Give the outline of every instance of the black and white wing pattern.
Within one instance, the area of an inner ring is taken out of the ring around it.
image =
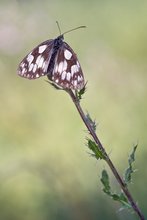
[[[36,47],[23,59],[19,65],[18,70],[18,75],[25,78],[30,79],[36,79],[42,76],[43,76],[47,75],[48,79],[54,84],[58,87],[64,89],[81,90],[84,86],[85,85],[83,73],[80,64],[76,55],[72,49],[67,43],[63,41],[63,35],[61,35],[56,38],[52,40],[47,40],[40,44]]]
[[[83,73],[81,68],[80,64],[76,55],[72,49],[67,43],[63,42],[63,43],[58,50],[56,56],[54,63],[54,68],[52,73],[52,77],[51,79],[55,84],[61,88],[66,89],[81,90],[84,86],[85,85]]]
[[[45,41],[36,47],[23,59],[19,65],[18,70],[18,75],[20,75],[22,77],[30,79],[36,79],[42,76],[47,75],[48,65],[49,65],[53,50],[54,42],[54,40],[49,40]]]

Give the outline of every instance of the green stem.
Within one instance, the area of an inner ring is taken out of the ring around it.
[[[87,119],[85,114],[81,107],[80,103],[77,97],[73,92],[72,90],[67,90],[68,93],[72,99],[82,119],[90,134],[93,138],[97,145],[99,149],[100,150],[101,150],[105,157],[105,161],[106,161],[109,167],[114,175],[116,179],[120,185],[121,188],[128,199],[133,209],[136,213],[139,216],[140,220],[145,220],[145,218],[138,206],[135,202],[130,192],[129,191],[127,186],[122,178],[119,174],[112,162],[105,150],[105,149],[91,125]]]

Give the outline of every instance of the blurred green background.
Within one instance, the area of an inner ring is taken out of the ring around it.
[[[143,0],[118,1],[114,0],[72,1],[62,0],[46,1],[0,0],[0,7],[0,112],[0,220],[64,220],[73,219],[92,220],[101,219],[105,220],[112,219],[137,219],[137,217],[124,210],[120,212],[119,205],[103,194],[100,179],[102,169],[106,168],[110,174],[112,184],[115,191],[119,190],[118,185],[105,163],[93,159],[85,145],[86,130],[71,100],[65,92],[56,90],[44,81],[46,78],[30,81],[17,76],[16,71],[18,65],[22,58],[36,45],[47,39],[54,38],[59,35],[56,23],[58,19],[62,32],[81,25],[86,25],[87,29],[81,29],[65,35],[65,39],[78,55],[85,77],[88,82],[87,91],[82,101],[83,108],[88,111],[98,124],[97,132],[108,153],[122,175],[127,166],[127,158],[133,145],[138,142],[139,144],[135,166],[137,171],[133,176],[133,183],[130,187],[132,194],[147,217],[146,203],[147,193],[146,187],[147,181],[146,161],[147,149],[147,137],[146,133],[147,125],[147,37],[147,1]]]

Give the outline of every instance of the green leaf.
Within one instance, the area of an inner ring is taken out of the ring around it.
[[[106,170],[103,170],[102,173],[101,181],[103,185],[103,192],[105,193],[115,201],[117,201],[121,203],[122,206],[123,204],[123,208],[132,208],[129,202],[128,203],[128,199],[125,197],[124,193],[116,194],[117,193],[112,193],[109,179],[109,176]]]
[[[96,123],[94,119],[93,121],[89,113],[86,114],[86,119],[93,129],[95,132],[96,130]]]
[[[130,208],[128,209],[132,208],[132,207],[125,196],[124,195],[123,193],[119,194],[111,194],[112,199],[119,202],[123,205],[123,208]]]
[[[110,189],[111,191],[110,185],[109,178],[108,174],[106,170],[103,170],[102,173],[101,181],[104,187],[103,190],[106,194],[110,195],[111,194]]]
[[[128,163],[129,165],[125,172],[124,177],[125,183],[127,184],[131,182],[132,180],[132,174],[133,174],[135,170],[134,170],[132,165],[135,160],[135,154],[137,147],[137,146],[136,144],[133,148],[133,149],[130,155],[129,154]]]
[[[105,157],[103,153],[98,147],[98,146],[95,142],[90,139],[88,139],[88,148],[93,152],[93,156],[98,160],[99,159],[105,159]]]
[[[121,193],[120,196],[120,201],[124,207],[131,209],[132,207],[128,201],[128,200],[124,194],[125,193]]]
[[[128,160],[129,164],[132,164],[135,160],[135,154],[137,147],[137,146],[136,144],[133,148],[133,150],[130,155]]]

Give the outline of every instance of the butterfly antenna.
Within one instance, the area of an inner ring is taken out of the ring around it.
[[[59,23],[60,22],[56,21],[57,26],[59,30],[60,36],[61,34],[61,30],[59,24]]]
[[[81,28],[86,28],[86,26],[80,26],[75,28],[74,28],[70,30],[63,33],[62,35],[66,35],[65,34],[73,31]]]

